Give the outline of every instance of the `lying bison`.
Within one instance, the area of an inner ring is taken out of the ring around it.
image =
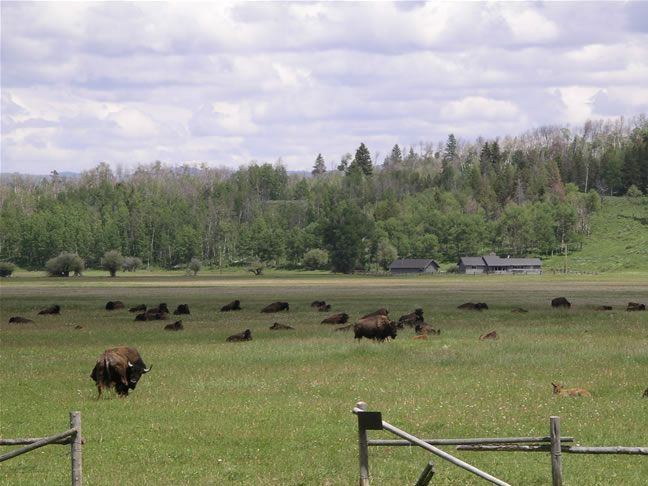
[[[183,325],[182,320],[178,321],[174,322],[176,323],[166,325],[163,330],[172,331],[177,331],[184,330],[184,326]]]
[[[311,303],[311,307],[316,308],[318,308],[326,305],[326,302],[324,301],[316,300]]]
[[[20,316],[14,316],[9,319],[9,323],[19,324],[26,323],[33,323],[34,321],[30,319],[25,318]]]
[[[560,297],[552,299],[551,303],[552,307],[564,307],[569,308],[571,307],[571,303],[564,297]]]
[[[477,303],[467,302],[457,307],[457,309],[464,310],[473,310],[477,311],[488,310],[488,305],[485,303]]]
[[[169,319],[169,312],[161,312],[155,313],[147,312],[145,313],[137,314],[134,320],[137,321],[144,321],[161,320],[165,320]]]
[[[513,313],[528,313],[528,310],[521,308],[516,308],[511,311]]]
[[[129,312],[146,312],[147,308],[148,307],[144,304],[140,304],[129,309]]]
[[[294,330],[294,328],[293,327],[276,322],[271,326],[268,328],[271,330]]]
[[[98,358],[90,376],[95,381],[98,391],[98,399],[100,398],[104,388],[110,388],[114,386],[118,395],[123,396],[127,396],[130,389],[134,390],[138,382],[142,375],[148,373],[152,367],[147,368],[135,347],[130,347],[122,346],[108,349],[101,354]]]
[[[414,327],[416,323],[420,323],[424,322],[423,309],[417,308],[414,312],[400,317],[398,323],[398,327],[402,328],[405,324],[411,327]]]
[[[119,301],[108,301],[104,309],[110,311],[120,309],[126,308],[123,302]]]
[[[493,340],[499,339],[499,336],[496,331],[495,331],[488,332],[490,333],[480,335],[479,340],[483,341],[484,340],[494,339]]]
[[[350,316],[346,313],[339,313],[331,316],[321,321],[321,324],[343,324],[347,322]]]
[[[241,310],[240,304],[240,300],[235,300],[221,307],[220,311],[222,312],[235,311]]]
[[[599,311],[609,311],[613,310],[613,307],[608,305],[603,305],[599,306],[594,310]]]
[[[364,319],[376,316],[388,316],[389,312],[390,311],[384,308],[381,308],[373,312],[364,315],[359,319]]]
[[[170,313],[166,303],[160,303],[158,307],[152,308],[147,310],[146,312],[150,314]]]
[[[436,330],[432,328],[427,324],[423,322],[424,323],[417,323],[415,326],[415,334],[418,335],[426,335],[424,334],[439,335],[441,332],[441,330]]]
[[[175,315],[186,315],[191,314],[188,304],[179,304],[175,311],[172,313]]]
[[[230,336],[225,340],[228,342],[234,342],[251,341],[252,339],[251,333],[250,329],[246,329],[245,331]]]
[[[375,340],[381,342],[390,337],[395,340],[397,333],[397,325],[386,316],[382,315],[374,316],[360,319],[354,323],[353,327],[355,340],[365,338]]]
[[[286,302],[273,302],[261,310],[262,313],[270,313],[279,312],[284,310],[289,311],[289,304]]]
[[[633,302],[629,302],[626,311],[645,311],[646,308],[644,304],[637,303]]]
[[[60,314],[60,309],[61,309],[59,305],[55,305],[42,310],[37,314],[41,315],[56,314]]]

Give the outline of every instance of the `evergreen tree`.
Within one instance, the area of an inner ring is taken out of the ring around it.
[[[349,166],[347,170],[347,174],[348,174],[357,168],[366,176],[371,176],[373,173],[373,167],[370,153],[364,143],[362,143],[356,151],[355,157]]]
[[[312,175],[315,176],[323,175],[326,171],[326,167],[324,159],[320,153],[317,157],[314,166],[313,165]]]

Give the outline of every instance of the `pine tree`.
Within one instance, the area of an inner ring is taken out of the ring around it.
[[[315,176],[323,175],[326,171],[326,167],[324,159],[320,153],[317,157],[314,166],[313,165],[312,175]]]
[[[351,172],[356,168],[361,170],[366,176],[371,176],[373,172],[373,167],[370,153],[366,146],[362,142],[360,146],[356,151],[355,157],[349,166],[347,170],[347,174]]]

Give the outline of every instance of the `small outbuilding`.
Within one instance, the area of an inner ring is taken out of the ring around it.
[[[392,262],[390,266],[390,272],[393,274],[418,273],[437,273],[439,269],[439,265],[432,259],[399,259]]]
[[[461,257],[458,264],[458,269],[459,273],[470,274],[481,274],[486,273],[486,264],[482,257]]]

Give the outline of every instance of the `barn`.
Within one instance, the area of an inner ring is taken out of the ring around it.
[[[393,274],[418,273],[437,273],[439,269],[439,265],[432,259],[397,259],[390,264],[390,272]]]

